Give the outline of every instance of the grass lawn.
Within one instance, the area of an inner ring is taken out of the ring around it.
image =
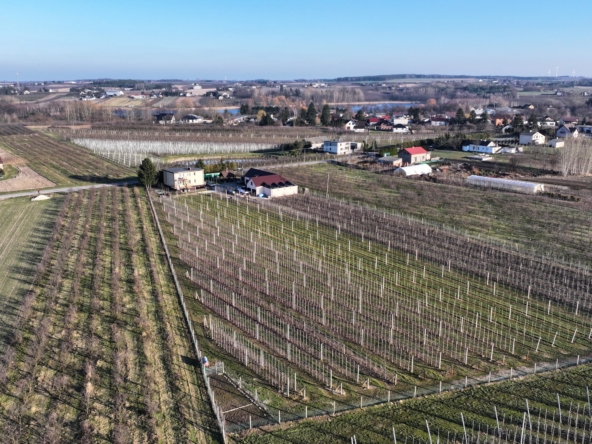
[[[319,164],[282,169],[282,175],[292,182],[325,194],[329,175],[329,195],[410,215],[462,230],[474,235],[488,236],[500,241],[515,243],[525,248],[548,252],[559,257],[564,256],[587,261],[592,260],[592,231],[589,222],[592,218],[589,198],[582,197],[582,202],[569,202],[552,199],[491,190],[486,190],[434,183],[418,180],[401,178],[326,164]]]
[[[11,165],[5,165],[4,168],[4,174],[0,179],[1,180],[6,180],[14,178],[18,174],[18,170],[14,167]]]
[[[2,308],[0,312],[0,342],[5,343],[6,338],[11,332],[14,319],[18,312],[22,300],[32,284],[36,265],[40,259],[52,228],[56,216],[64,197],[58,195],[47,201],[32,202],[27,198],[0,200],[0,231],[2,235],[0,239],[0,303]]]

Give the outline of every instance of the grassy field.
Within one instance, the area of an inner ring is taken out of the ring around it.
[[[517,244],[528,250],[532,248],[590,264],[592,260],[592,231],[589,222],[592,218],[592,197],[583,196],[580,202],[569,202],[541,197],[439,184],[418,180],[400,178],[325,164],[282,169],[282,175],[294,183],[322,193],[326,192],[329,176],[329,194],[341,198],[391,210],[459,229],[474,235],[491,237],[498,240]]]
[[[14,178],[18,174],[18,170],[14,167],[11,165],[4,165],[4,176],[0,178],[0,180],[8,180]]]
[[[10,335],[10,346],[3,352],[0,376],[0,426],[5,437],[10,436],[11,442],[69,442],[160,443],[211,442],[215,440],[215,426],[195,366],[195,361],[179,311],[174,289],[144,193],[138,189],[104,189],[68,195],[56,218],[56,224],[33,279],[35,284],[23,300],[15,329]]]
[[[414,400],[360,410],[335,416],[303,421],[299,423],[269,428],[241,437],[235,437],[234,442],[254,444],[301,444],[350,443],[355,435],[357,443],[393,444],[393,428],[398,442],[430,443],[435,442],[520,442],[523,420],[525,424],[525,442],[591,442],[589,437],[591,424],[587,388],[592,376],[592,366],[586,365],[561,372],[529,377],[524,379]],[[465,424],[468,441],[464,440],[463,419]],[[559,414],[558,397],[561,405],[561,420]],[[499,427],[496,420],[496,408]],[[426,421],[429,426],[429,436]]]
[[[65,186],[92,183],[104,183],[135,179],[135,172],[130,168],[114,163],[95,155],[91,151],[40,133],[30,133],[5,136],[0,136],[0,147],[24,159],[33,170],[59,186]]]
[[[27,198],[0,200],[0,231],[2,235],[0,239],[0,299],[2,306],[0,313],[0,348],[4,348],[11,333],[22,302],[33,283],[36,265],[40,260],[44,248],[47,243],[63,198],[59,195],[47,201],[32,202]]]

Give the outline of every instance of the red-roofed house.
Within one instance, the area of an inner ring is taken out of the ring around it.
[[[381,122],[382,119],[377,117],[371,117],[367,119],[367,124],[368,126],[372,126],[377,124]]]
[[[438,116],[433,116],[435,117],[431,117],[430,120],[432,126],[445,126],[449,124],[449,123],[446,117]]]
[[[424,148],[420,147],[410,147],[399,151],[398,156],[403,160],[404,164],[413,164],[422,162],[430,160],[431,156],[429,152],[427,152]]]
[[[269,197],[277,197],[290,195],[298,193],[298,187],[286,179],[279,175],[272,173],[264,172],[266,175],[259,175],[249,178],[246,184],[251,193],[257,196],[263,194]]]

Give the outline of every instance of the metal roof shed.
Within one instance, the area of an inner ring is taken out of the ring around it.
[[[535,194],[540,192],[544,192],[544,184],[498,178],[497,178],[472,175],[466,179],[466,183],[470,185],[490,188],[510,191],[528,194]]]
[[[400,176],[407,177],[415,175],[432,174],[432,169],[429,165],[425,164],[420,164],[404,167],[399,168],[395,170],[394,174]]]

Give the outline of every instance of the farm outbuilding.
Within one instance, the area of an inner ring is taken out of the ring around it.
[[[498,178],[497,178],[472,175],[465,180],[468,185],[511,191],[528,194],[535,194],[540,192],[544,192],[544,184]]]
[[[397,168],[394,173],[395,175],[400,176],[407,177],[416,175],[431,174],[433,169],[428,165],[424,164],[418,164],[420,165],[415,165]]]
[[[401,158],[397,157],[390,156],[386,156],[381,158],[380,159],[379,157],[378,162],[384,165],[395,166],[401,166],[403,161]]]

